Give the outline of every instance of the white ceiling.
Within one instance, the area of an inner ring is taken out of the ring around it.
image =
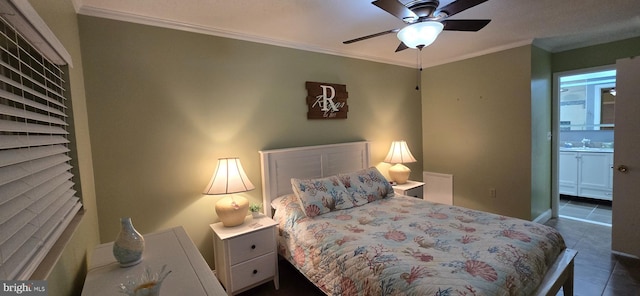
[[[394,52],[399,43],[395,33],[347,45],[341,41],[402,27],[405,23],[370,3],[373,0],[74,0],[74,5],[80,14],[103,17],[276,45],[412,67],[417,67],[417,50],[409,49],[398,53]],[[433,44],[422,51],[422,63],[424,68],[532,43],[549,51],[554,52],[640,36],[640,0],[490,0],[451,17],[451,19],[492,19],[491,23],[479,32],[462,32],[444,31]],[[440,6],[448,4],[453,0],[441,0]],[[411,0],[400,0],[405,3]]]

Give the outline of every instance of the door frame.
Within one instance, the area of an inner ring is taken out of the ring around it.
[[[567,76],[601,71],[614,70],[616,69],[616,64],[609,65],[592,67],[552,73],[552,106],[551,110],[552,116],[552,124],[551,155],[551,176],[552,180],[551,205],[551,218],[559,218],[559,203],[560,199],[559,188],[559,168],[558,164],[559,160],[559,153],[560,115],[559,86],[559,80],[561,76]]]

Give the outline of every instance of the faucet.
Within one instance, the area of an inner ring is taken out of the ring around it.
[[[586,138],[583,138],[582,141],[581,141],[583,145],[582,148],[587,148],[587,144],[590,144],[591,140]]]

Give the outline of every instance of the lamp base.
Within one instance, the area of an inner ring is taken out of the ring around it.
[[[405,184],[409,178],[411,170],[407,167],[402,164],[398,163],[389,168],[388,172],[390,177],[394,181],[398,184]]]
[[[229,227],[236,226],[243,224],[248,212],[249,204],[248,200],[241,196],[227,196],[219,200],[215,205],[215,210],[218,216],[218,217],[225,227]]]

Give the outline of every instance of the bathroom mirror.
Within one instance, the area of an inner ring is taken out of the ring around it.
[[[615,89],[616,69],[592,72],[576,73],[559,77],[560,126],[560,130],[592,130],[609,129],[613,128],[613,112],[615,101]]]

